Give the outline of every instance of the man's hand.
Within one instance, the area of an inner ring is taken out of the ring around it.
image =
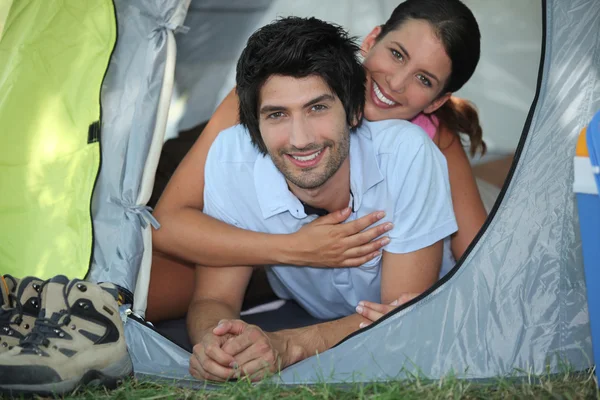
[[[389,237],[377,238],[393,228],[391,222],[369,227],[385,217],[385,212],[374,212],[351,222],[343,223],[351,214],[350,207],[321,217],[302,227],[298,232],[291,234],[293,246],[292,252],[293,256],[288,264],[316,267],[357,267],[378,256],[381,252],[381,248],[389,243]]]
[[[190,359],[189,373],[197,379],[208,380],[222,382],[235,378],[236,373],[231,366],[234,362],[234,358],[222,349],[223,345],[231,338],[231,335],[215,335],[213,331],[205,334],[200,342],[193,347],[193,353]]]
[[[266,375],[274,373],[280,370],[282,365],[283,342],[277,334],[266,333],[257,326],[250,325],[240,320],[222,320],[212,332],[218,336],[229,336],[230,338],[226,341],[222,347],[222,351],[233,357],[233,360],[229,366],[234,370],[238,378],[242,376],[248,377],[252,381],[257,381],[263,379]]]
[[[378,320],[384,315],[388,313],[397,307],[411,300],[420,295],[420,293],[403,293],[395,300],[389,304],[382,304],[365,301],[360,301],[355,311],[372,322],[361,322],[359,327],[363,328]]]

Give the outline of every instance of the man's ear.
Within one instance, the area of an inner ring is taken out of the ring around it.
[[[381,32],[381,26],[377,26],[366,36],[361,45],[361,53],[364,58],[367,54],[376,43],[379,36]]]
[[[452,93],[449,92],[441,96],[436,99],[427,107],[423,110],[423,113],[428,114],[430,114],[434,112],[438,109],[444,104],[451,98]]]

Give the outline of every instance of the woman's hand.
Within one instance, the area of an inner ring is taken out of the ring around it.
[[[378,320],[384,315],[388,313],[397,307],[408,302],[409,301],[420,295],[420,293],[403,293],[400,297],[389,304],[382,304],[365,301],[360,301],[355,311],[372,322],[362,322],[359,326],[359,328],[363,328]]]
[[[381,254],[381,248],[389,243],[389,237],[377,237],[392,229],[393,225],[389,222],[368,228],[385,217],[385,212],[374,212],[351,222],[343,223],[351,214],[350,207],[319,218],[304,226],[297,232],[293,234],[290,264],[317,267],[358,267]]]

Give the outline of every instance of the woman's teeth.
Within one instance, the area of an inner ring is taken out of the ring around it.
[[[293,158],[299,161],[304,162],[310,161],[313,160],[321,154],[322,150],[319,151],[310,155],[304,156],[296,156],[292,155]]]
[[[378,86],[374,81],[373,84],[374,91],[378,99],[384,103],[388,105],[393,106],[397,104],[397,103],[385,97],[382,93]]]

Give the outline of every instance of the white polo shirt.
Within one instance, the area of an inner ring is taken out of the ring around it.
[[[390,253],[409,253],[428,246],[448,236],[457,230],[456,220],[453,213],[446,161],[443,155],[422,129],[406,121],[394,120],[371,122],[364,120],[356,132],[350,134],[350,179],[355,211],[348,220],[353,220],[378,210],[385,210],[386,216],[380,223],[393,222],[394,227],[388,234],[391,240],[384,250]],[[205,168],[204,213],[243,229],[276,234],[294,233],[317,216],[307,216],[300,201],[288,188],[286,181],[269,156],[264,156],[252,145],[248,132],[239,125],[221,132],[210,149]],[[295,300],[314,317],[328,319],[351,315],[360,300],[380,302],[381,256],[357,268],[319,268],[284,266],[268,267],[267,275],[274,292],[281,298]]]

